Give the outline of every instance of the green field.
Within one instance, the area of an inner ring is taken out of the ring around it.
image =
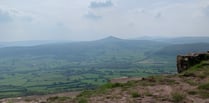
[[[178,55],[180,50],[186,48],[184,52],[193,50],[194,46],[188,45],[173,45],[166,43],[142,40],[125,40],[114,38],[110,38],[108,39],[104,39],[97,41],[87,42],[83,42],[60,44],[53,44],[36,46],[28,47],[12,47],[0,48],[0,98],[12,97],[17,96],[34,95],[38,95],[54,93],[61,92],[74,91],[78,91],[90,89],[93,89],[109,81],[110,79],[120,77],[144,77],[152,75],[167,74],[172,74],[176,73],[176,55]],[[208,49],[208,44],[196,44],[195,47],[198,50],[203,50]],[[169,50],[165,49],[169,47]]]
[[[107,58],[102,59],[98,59],[95,61],[90,61],[72,62],[68,60],[60,59],[49,58],[29,57],[16,57],[12,58],[0,58],[0,66],[1,70],[0,75],[0,98],[16,96],[20,96],[38,94],[46,94],[59,92],[74,91],[82,90],[91,89],[95,88],[105,83],[109,80],[113,78],[121,77],[125,76],[130,77],[145,77],[151,75],[171,73],[175,73],[175,65],[170,63],[160,64],[148,63],[150,61],[143,61],[147,63],[141,63],[131,60],[132,57],[125,57],[127,59],[115,58],[114,63],[110,63],[106,62],[102,65],[101,65],[103,61],[107,61]],[[137,57],[140,58],[142,57]]]

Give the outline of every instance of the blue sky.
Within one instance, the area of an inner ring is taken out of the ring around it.
[[[34,40],[93,40],[105,37],[110,35],[115,36],[122,38],[133,38],[145,36],[162,37],[192,36],[209,36],[209,0],[0,0],[0,41],[11,41]]]

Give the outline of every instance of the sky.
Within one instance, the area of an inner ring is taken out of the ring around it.
[[[76,41],[89,40],[93,40],[103,38],[109,36],[114,36],[122,38],[135,38],[147,36],[154,37],[167,37],[190,36],[209,36],[209,0],[0,0],[0,41],[13,41],[36,40],[72,40]]]

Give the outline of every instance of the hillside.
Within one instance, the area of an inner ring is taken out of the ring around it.
[[[153,41],[147,40],[130,40],[122,39],[114,37],[109,37],[103,39],[94,41],[78,42],[62,43],[50,44],[31,46],[21,46],[0,48],[0,98],[16,97],[21,96],[39,95],[48,94],[60,93],[68,91],[80,91],[90,89],[94,89],[106,83],[110,80],[114,78],[125,77],[145,77],[154,75],[165,74],[176,74],[176,53],[180,54],[184,54],[191,50],[195,47],[197,51],[202,50],[206,51],[209,49],[207,43],[195,43],[198,45],[188,44],[182,44],[177,46],[160,42]],[[179,46],[183,52],[179,53]],[[206,48],[207,50],[203,49]]]
[[[205,36],[205,37],[198,36],[192,37],[193,36],[178,37],[171,38],[167,37],[168,38],[164,37],[151,37],[147,36],[149,37],[144,36],[146,37],[137,38],[137,40],[147,40],[158,41],[167,43],[172,44],[186,44],[201,43],[209,43],[209,37]]]
[[[209,61],[204,61],[198,64],[184,72],[180,74],[172,75],[151,76],[146,78],[142,78],[141,80],[134,81],[130,81],[126,83],[110,83],[106,84],[95,90],[85,91],[79,94],[75,94],[55,95],[38,97],[28,97],[9,99],[5,99],[1,101],[11,101],[9,102],[15,101],[15,103],[33,103],[35,100],[38,103],[205,103],[209,102],[209,91],[208,93],[209,87]]]
[[[186,44],[199,43],[197,42],[202,43],[209,43],[209,37],[200,37],[196,36],[198,37],[181,37],[175,38],[165,39],[161,41],[166,41],[170,43],[177,44]]]
[[[197,52],[203,52],[209,50],[209,43],[192,43],[190,44],[176,44],[167,46],[156,52],[155,51],[155,55],[159,55],[170,56],[175,56],[179,54],[183,54]]]
[[[209,87],[209,61],[205,61],[201,63],[200,63],[189,69],[189,70],[177,75],[153,76],[137,81],[131,81],[127,83],[123,84],[118,83],[114,84],[107,84],[100,88],[94,91],[89,91],[83,92],[79,95],[77,96],[76,100],[81,101],[87,101],[91,103],[107,103],[105,102],[112,103],[159,103],[182,103],[180,102],[189,103],[204,103],[209,102],[209,91],[208,93]]]
[[[109,53],[113,53],[111,52],[118,53],[118,52],[125,53],[120,51],[128,50],[137,51],[141,51],[143,53],[146,51],[157,49],[157,50],[169,44],[158,42],[146,40],[131,40],[121,39],[114,37],[108,37],[103,39],[94,41],[82,42],[61,43],[53,44],[49,44],[34,46],[21,46],[0,48],[0,55],[1,57],[23,56],[27,55],[38,56],[48,56],[63,57],[74,56],[78,58],[79,58],[78,55],[82,55],[84,57],[92,57],[98,56],[104,54],[102,55]]]
[[[159,42],[150,41],[146,40],[127,40],[114,37],[110,37],[99,40],[93,41],[50,44],[31,46],[21,46],[0,48],[0,98],[23,96],[42,94],[48,94],[60,92],[71,91],[78,91],[82,90],[95,88],[101,85],[106,83],[109,79],[126,76],[127,77],[144,77],[155,74],[168,73],[176,73],[175,64],[169,63],[156,65],[155,63],[147,65],[143,65],[140,61],[147,58],[147,56],[160,49],[167,45]]]

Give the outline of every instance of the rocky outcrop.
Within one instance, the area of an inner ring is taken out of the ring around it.
[[[180,73],[186,70],[195,65],[200,63],[200,62],[205,60],[209,60],[209,51],[205,53],[193,53],[186,55],[178,55],[177,58],[177,69],[178,73]]]

